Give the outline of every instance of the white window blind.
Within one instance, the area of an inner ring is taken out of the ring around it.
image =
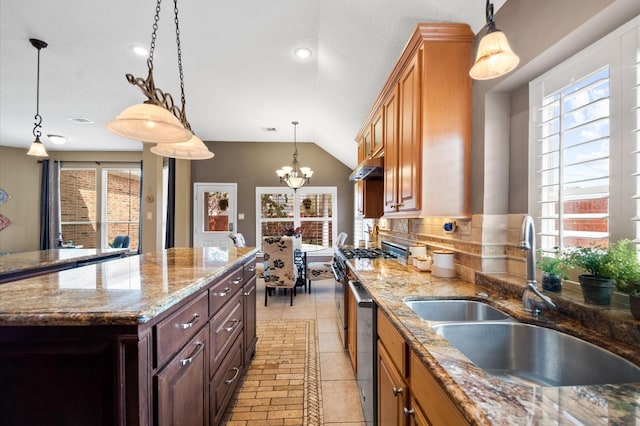
[[[604,246],[624,238],[640,242],[640,17],[636,17],[616,30],[534,80],[530,84],[529,213],[536,217],[540,249],[551,252],[578,245],[600,244]]]

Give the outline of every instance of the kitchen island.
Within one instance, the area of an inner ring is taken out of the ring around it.
[[[640,383],[562,387],[529,385],[504,381],[479,368],[432,329],[429,323],[419,318],[402,300],[409,296],[423,296],[439,299],[461,298],[484,301],[521,321],[559,330],[605,348],[640,366],[639,323],[632,318],[627,308],[614,306],[605,308],[586,305],[569,289],[563,290],[562,296],[550,295],[559,307],[559,311],[543,311],[540,317],[535,318],[523,311],[520,298],[524,289],[524,278],[505,275],[477,274],[476,284],[453,278],[438,278],[396,260],[368,259],[349,260],[348,265],[369,292],[378,307],[378,334],[393,343],[393,333],[397,333],[398,341],[407,347],[406,353],[397,346],[388,345],[388,351],[378,343],[379,350],[385,353],[378,365],[386,368],[394,359],[411,366],[404,371],[400,368],[398,380],[408,386],[410,398],[405,413],[414,415],[416,424],[421,424],[413,398],[438,398],[434,394],[420,395],[422,383],[414,393],[411,387],[417,384],[411,380],[417,370],[424,370],[451,403],[454,411],[458,412],[467,423],[480,425],[557,424],[639,424]],[[436,412],[433,418],[446,418],[450,413]],[[395,330],[390,334],[387,329],[379,329],[389,323]],[[554,354],[549,354],[542,362],[553,360]],[[444,405],[440,403],[434,408],[438,410]],[[438,424],[436,420],[430,419],[429,423]],[[382,371],[380,380],[387,376]],[[571,317],[581,319],[581,323]]]
[[[55,249],[13,253],[0,256],[0,283],[16,280],[77,267],[93,263],[122,257],[127,253],[128,249],[121,248],[117,249]]]
[[[177,248],[90,265],[11,282],[0,285],[0,381],[3,386],[0,408],[3,425],[41,424],[91,425],[136,424],[217,424],[255,346],[255,248],[208,248]]]

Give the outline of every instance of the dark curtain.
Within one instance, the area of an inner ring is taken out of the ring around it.
[[[60,211],[59,188],[60,161],[52,160],[42,160],[41,188],[40,207],[40,250],[57,249],[56,238],[61,231],[60,226]]]
[[[166,224],[165,245],[165,249],[174,247],[175,241],[175,185],[175,172],[176,162],[175,158],[168,158],[168,177],[167,200],[167,213]]]
[[[138,245],[137,254],[142,254],[142,239],[143,217],[143,174],[144,176],[143,169],[143,161],[140,161],[140,188],[139,192],[140,196],[139,197],[139,217],[138,240]]]

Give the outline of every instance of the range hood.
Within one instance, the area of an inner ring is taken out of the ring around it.
[[[358,165],[354,171],[350,175],[348,180],[352,181],[382,179],[384,175],[384,161],[383,157],[376,157],[369,159],[365,160]]]

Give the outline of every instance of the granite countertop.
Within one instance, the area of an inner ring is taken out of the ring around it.
[[[214,279],[233,269],[235,265],[252,257],[257,252],[257,248],[225,248],[208,247],[204,248],[174,248],[163,251],[128,257],[11,282],[0,285],[0,326],[109,325],[132,325],[145,323],[209,284]]]
[[[126,253],[129,249],[113,249],[56,249],[25,252],[19,252],[0,256],[0,276],[20,272],[25,272],[30,270],[56,266],[76,262],[96,259]]]
[[[402,300],[408,296],[425,296],[435,298],[460,298],[482,300],[513,316],[520,321],[558,329],[604,347],[640,365],[640,356],[635,338],[639,327],[627,310],[614,307],[593,309],[595,320],[601,320],[604,311],[608,309],[612,324],[619,324],[620,331],[611,331],[605,335],[561,313],[546,311],[537,319],[523,311],[520,298],[524,289],[524,279],[511,276],[497,276],[485,275],[478,277],[476,284],[454,278],[438,278],[395,260],[359,259],[348,261],[348,265],[356,274],[377,304],[392,320],[413,350],[418,354],[471,424],[486,425],[545,424],[640,424],[640,384],[576,386],[554,387],[530,386],[503,381],[481,370],[460,352],[432,330],[428,322],[419,318]],[[576,310],[575,317],[581,317],[589,309],[563,301],[559,308]],[[618,333],[623,341],[610,338]],[[555,302],[559,298],[551,294]],[[625,339],[636,343],[626,343]]]

